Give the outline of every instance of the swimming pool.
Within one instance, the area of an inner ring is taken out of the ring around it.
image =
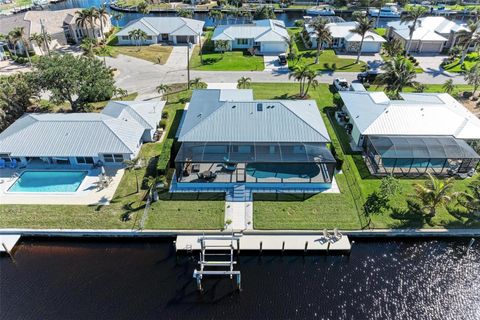
[[[75,192],[78,188],[87,174],[87,171],[24,171],[11,187],[8,191],[13,192]]]
[[[260,164],[248,164],[246,170],[247,174],[253,177],[258,178],[281,178],[279,179],[298,178],[308,179],[319,175],[320,169],[318,165],[310,163],[304,164]]]

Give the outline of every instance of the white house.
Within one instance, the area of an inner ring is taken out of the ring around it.
[[[469,30],[458,24],[443,17],[433,16],[428,17],[420,18],[419,23],[414,31],[410,48],[410,52],[427,53],[439,53],[444,49],[448,49],[452,47],[456,44],[458,33],[462,30]],[[402,23],[399,21],[388,22],[386,34],[388,39],[396,38],[402,42],[405,49],[410,38],[410,32],[409,28],[412,24],[412,22],[406,23]]]
[[[0,134],[0,158],[8,162],[15,160],[20,164],[28,166],[29,163],[41,163],[71,165],[91,165],[100,161],[107,165],[116,164],[122,164],[124,160],[136,158],[143,142],[151,142],[161,116],[165,102],[147,102],[111,101],[101,113],[27,113],[16,121]]]
[[[344,103],[344,110],[348,115],[348,120],[345,126],[352,139],[352,144],[363,150],[367,164],[372,172],[378,174],[422,174],[427,172],[439,174],[466,173],[477,167],[480,157],[467,142],[480,140],[480,120],[452,97],[445,93],[401,93],[402,100],[390,100],[384,92],[349,91],[339,93]]]
[[[141,44],[155,44],[163,42],[170,42],[174,44],[189,43],[199,43],[202,32],[203,32],[204,22],[197,20],[179,17],[144,17],[133,21],[126,25],[122,30],[117,33],[119,45],[135,45],[135,39],[132,39],[129,33],[133,30],[138,29],[142,30],[147,34],[147,38]]]
[[[78,15],[76,12],[78,9],[76,10],[68,10],[71,12],[65,12],[67,13],[63,21],[62,27],[66,38],[68,42],[77,44],[81,42],[83,38],[89,37],[97,40],[102,40],[105,33],[109,32],[112,28],[111,19],[109,15],[102,21],[102,26],[99,19],[94,20],[93,26],[88,23],[83,26],[77,21]],[[101,33],[103,28],[103,34]]]
[[[257,53],[282,53],[288,51],[288,46],[287,41],[290,37],[283,21],[277,20],[257,20],[250,24],[226,25],[221,25],[216,28],[212,37],[212,41],[224,40],[228,41],[228,50],[241,49],[255,49]]]
[[[338,23],[331,23],[326,24],[332,35],[332,39],[331,48],[347,52],[357,52],[361,42],[361,36],[351,31],[357,27],[357,22],[340,22]],[[361,52],[364,53],[375,53],[380,52],[382,44],[387,41],[384,38],[374,32],[368,31],[365,36]],[[312,28],[307,22],[304,27],[308,33],[313,48],[316,48],[317,44],[317,37]]]

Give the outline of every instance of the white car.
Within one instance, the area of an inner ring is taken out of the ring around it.
[[[337,91],[348,91],[350,87],[349,88],[349,84],[346,79],[342,78],[336,78],[333,82],[333,86],[335,87]]]

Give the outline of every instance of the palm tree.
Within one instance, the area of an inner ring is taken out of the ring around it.
[[[192,18],[193,16],[193,12],[192,10],[184,9],[182,8],[177,11],[177,16],[179,17],[188,18]]]
[[[221,52],[223,57],[224,52],[229,49],[229,41],[227,40],[218,40],[216,41],[215,42],[215,48]]]
[[[109,18],[108,12],[105,5],[101,5],[99,8],[95,8],[94,10],[95,14],[95,21],[97,21],[100,23],[100,27],[101,35],[102,39],[105,40],[104,29],[104,24],[106,24]]]
[[[444,83],[442,87],[445,93],[451,94],[453,91],[455,87],[453,83],[453,79],[449,79]]]
[[[474,213],[476,215],[480,215],[480,175],[467,187],[469,191],[465,192],[458,193],[458,203],[465,208],[470,212]]]
[[[431,217],[435,216],[437,208],[440,206],[444,206],[451,202],[456,195],[451,192],[453,186],[454,178],[448,178],[444,180],[437,179],[429,173],[428,174],[429,180],[428,180],[422,184],[414,184],[414,188],[415,192],[412,196],[420,201],[423,210],[427,210],[427,214]]]
[[[328,21],[326,19],[320,18],[314,18],[310,24],[310,27],[314,30],[310,33],[317,36],[317,50],[316,55],[315,64],[319,64],[319,59],[320,53],[324,43],[331,43],[332,41],[332,36],[330,31],[327,26]]]
[[[480,63],[478,62],[473,66],[465,73],[464,78],[467,83],[473,86],[473,90],[472,95],[475,96],[477,90],[480,85]]]
[[[161,97],[165,97],[166,102],[168,102],[168,95],[167,93],[172,89],[166,84],[161,84],[156,87],[157,92],[163,96]]]
[[[407,24],[411,22],[412,24],[408,26],[409,30],[409,40],[406,47],[406,54],[408,54],[410,49],[413,36],[415,30],[416,30],[417,24],[417,22],[420,27],[421,23],[421,20],[419,20],[427,11],[426,7],[420,6],[415,6],[405,14],[401,16],[401,23],[405,23]]]
[[[29,51],[29,44],[27,40],[25,40],[25,34],[24,27],[16,27],[10,31],[8,35],[13,42],[13,45],[16,46],[19,44],[22,46],[25,51],[26,54],[29,61],[29,65],[31,66],[32,65],[30,56]]]
[[[139,29],[135,29],[133,30],[132,30],[128,33],[130,38],[134,40],[136,44],[137,48],[138,46],[140,51],[141,47],[141,44],[147,39],[148,35],[143,30]]]
[[[29,40],[35,42],[36,44],[39,48],[42,53],[43,53],[43,50],[44,38],[41,34],[37,33],[32,33],[29,38]]]
[[[383,48],[386,53],[389,57],[394,57],[400,55],[401,55],[402,52],[404,48],[402,43],[399,39],[395,38],[392,39],[388,41],[389,42],[384,43]]]
[[[207,88],[207,84],[206,83],[201,81],[201,78],[198,77],[190,81],[190,87],[196,89],[203,89]]]
[[[380,18],[381,12],[381,8],[384,6],[387,1],[385,0],[375,0],[376,4],[378,7],[378,13],[376,18],[375,27],[377,27],[378,29]]]
[[[250,87],[251,82],[251,78],[242,76],[237,82],[237,88],[240,89],[246,89]]]
[[[145,1],[141,2],[136,6],[138,12],[144,14],[148,14],[150,10],[148,3]]]
[[[386,85],[386,90],[392,93],[394,97],[398,98],[399,94],[404,88],[409,86],[414,87],[418,84],[415,80],[416,76],[415,68],[412,63],[403,57],[397,56],[392,59],[385,62],[381,67],[385,72],[378,75],[375,81],[376,84]]]
[[[362,48],[365,36],[373,27],[373,20],[370,19],[366,16],[362,16],[357,19],[357,25],[355,28],[350,31],[361,36],[361,40],[360,45],[358,49],[356,63],[360,62],[359,61]]]
[[[297,65],[289,75],[289,79],[292,78],[296,81],[298,81],[300,85],[299,97],[304,98],[307,94],[310,86],[316,87],[318,83],[316,79],[315,81],[316,72],[308,66],[304,65]]]
[[[124,13],[117,11],[113,11],[112,16],[112,17],[115,21],[116,27],[119,28],[119,20],[123,18],[124,17]]]
[[[217,25],[218,20],[219,20],[223,19],[223,15],[222,11],[218,10],[212,10],[209,12],[209,16],[213,21],[215,28]]]
[[[93,39],[89,37],[85,37],[87,38],[83,38],[81,42],[80,47],[82,50],[84,55],[88,57],[94,57],[94,50],[96,45],[96,41]]]
[[[458,32],[457,37],[457,45],[461,46],[462,50],[461,60],[460,58],[459,64],[463,64],[466,57],[468,51],[471,45],[478,44],[480,43],[480,35],[478,31],[480,27],[480,20],[476,21],[469,20],[467,27],[468,30],[462,30]]]
[[[77,17],[76,20],[76,24],[87,31],[87,37],[89,32],[88,27],[90,26],[91,30],[91,34],[92,38],[95,38],[94,26],[94,22],[96,17],[96,13],[94,9],[95,8],[86,8],[76,12]]]

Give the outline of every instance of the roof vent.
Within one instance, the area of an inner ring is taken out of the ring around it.
[[[232,109],[235,109],[236,107],[236,105],[234,105],[233,104]]]
[[[258,103],[257,106],[257,111],[263,111],[263,107],[262,103]]]
[[[196,116],[200,118],[201,116],[202,118],[202,113],[200,113]]]

